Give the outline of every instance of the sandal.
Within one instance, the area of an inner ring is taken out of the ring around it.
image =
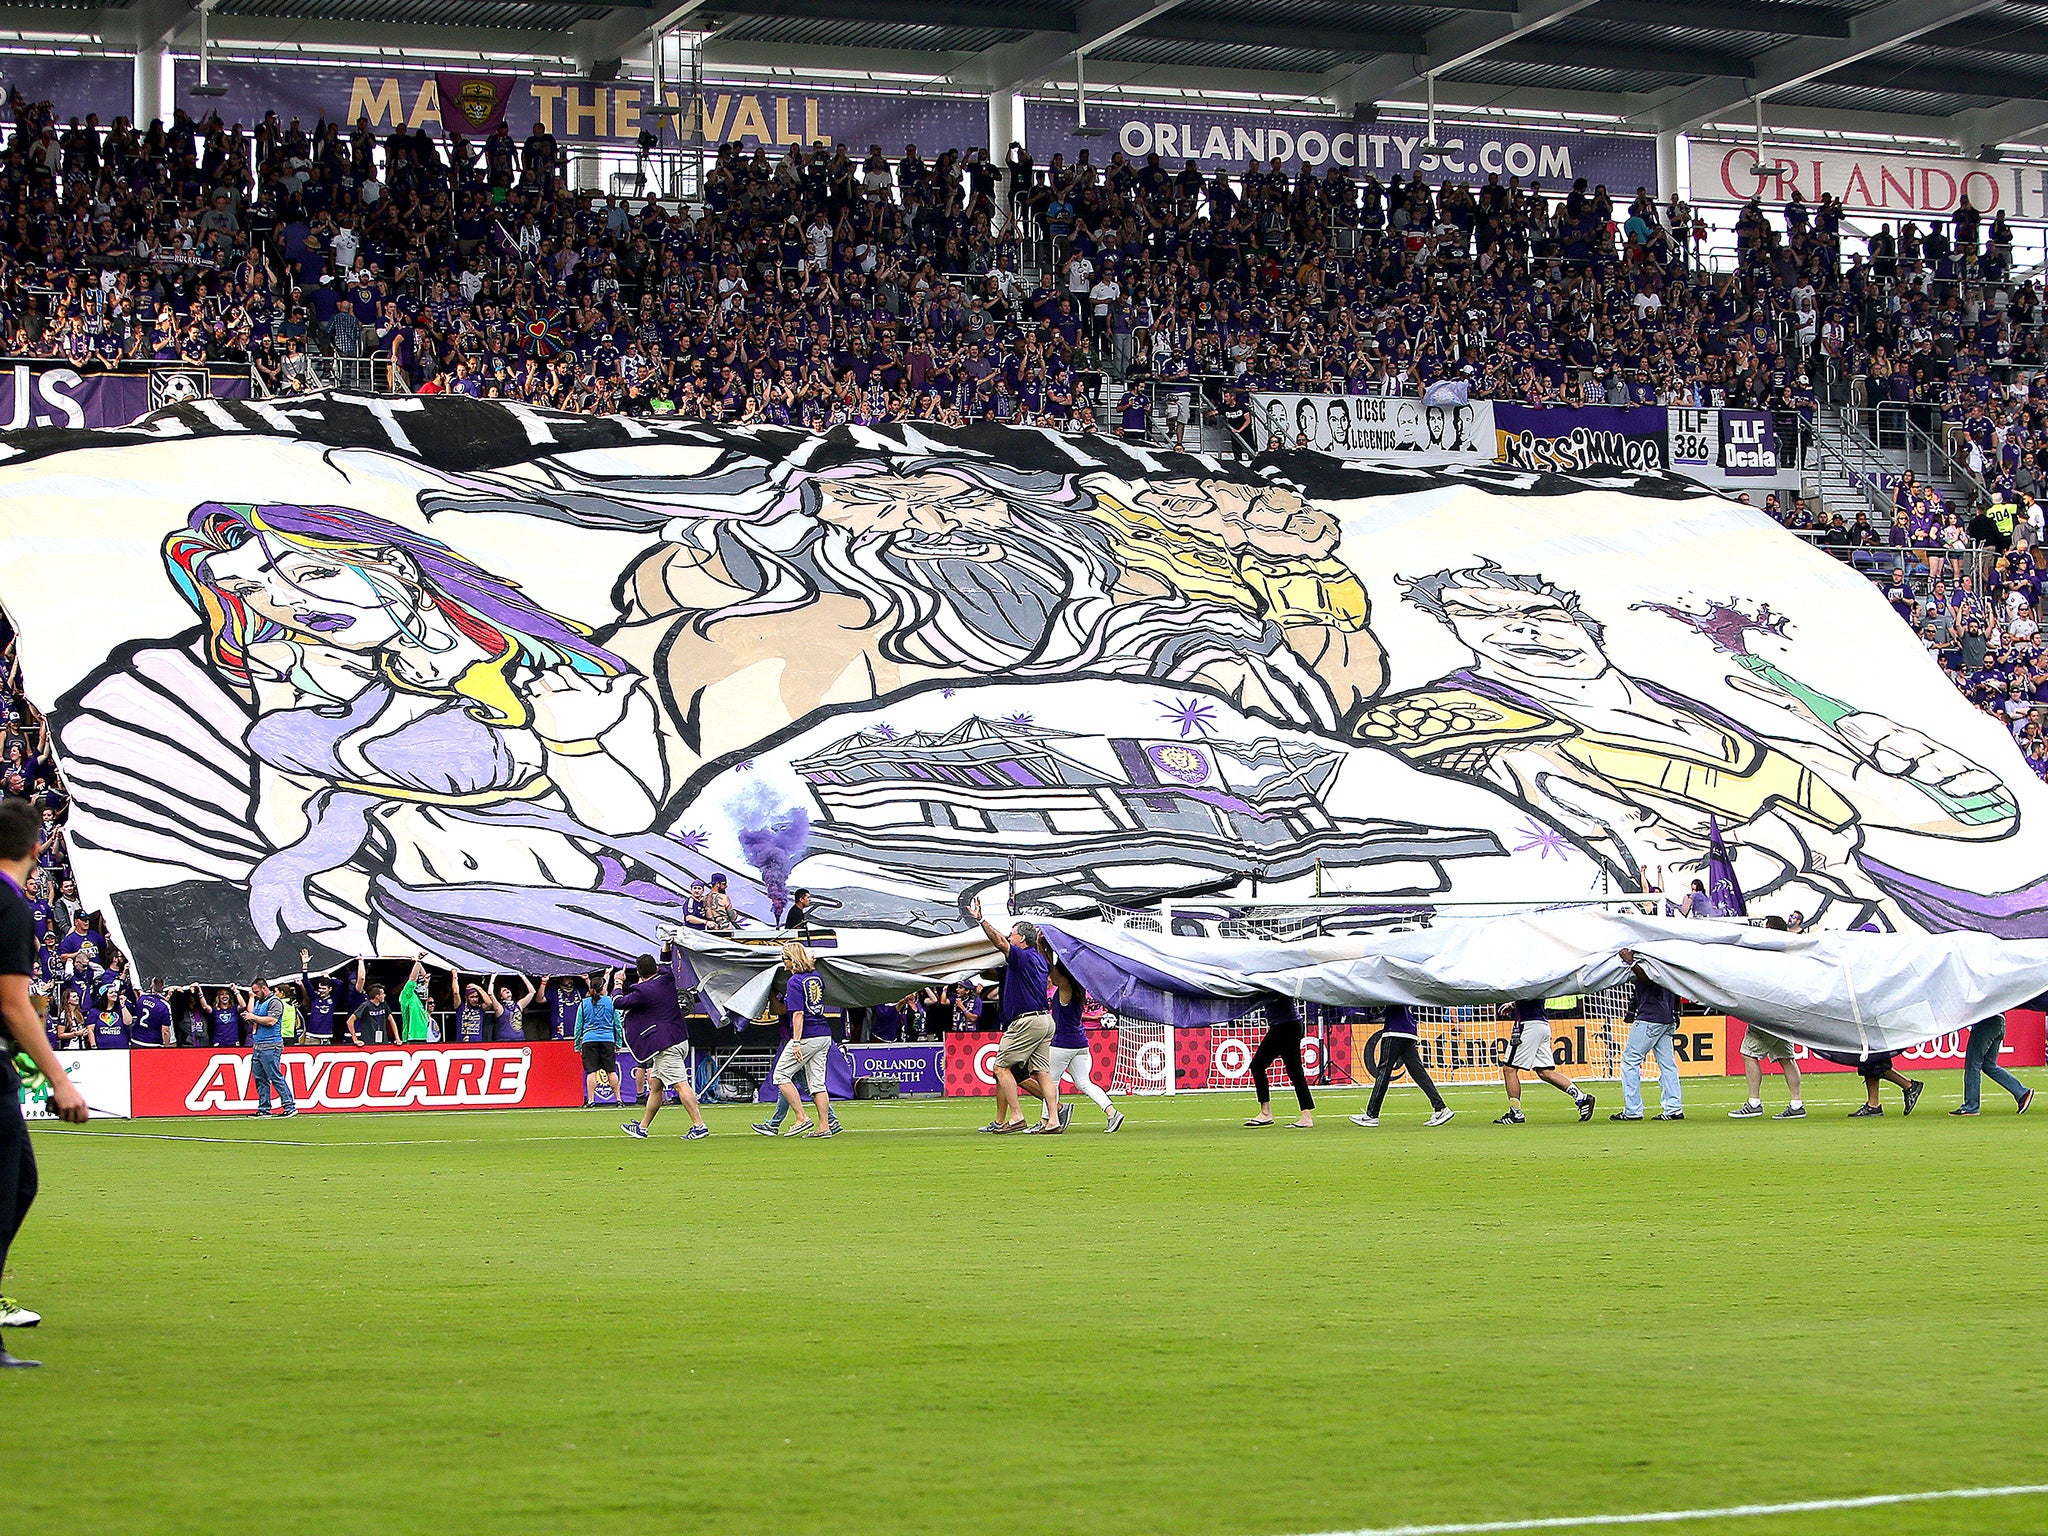
[[[1245,1128],[1271,1127],[1275,1122],[1271,1116],[1251,1118],[1243,1123]]]

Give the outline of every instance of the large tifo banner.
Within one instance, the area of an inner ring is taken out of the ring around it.
[[[94,428],[128,426],[155,409],[199,399],[248,398],[250,389],[246,371],[222,372],[200,365],[167,364],[105,372],[86,372],[46,359],[0,359],[0,431],[49,426]]]
[[[795,430],[569,415],[487,400],[330,396],[173,406],[131,429],[0,434],[0,592],[74,799],[69,834],[79,883],[146,975],[216,982],[359,955],[426,956],[467,970],[552,975],[626,962],[682,916],[690,881],[724,871],[744,915],[769,924],[800,885],[834,925],[952,935],[975,899],[1069,915],[1198,889],[1278,900],[1323,889],[1453,901],[1547,901],[1684,883],[1719,826],[1754,913],[1802,911],[1813,923],[2048,936],[2048,796],[2005,731],[1962,699],[1866,580],[1753,512],[1674,475],[1603,468],[1579,477],[1505,465],[1371,465],[1293,451],[1239,465],[1014,427]]]
[[[1606,185],[1622,200],[1638,186],[1657,187],[1654,137],[1533,128],[1500,120],[1438,119],[1434,150],[1425,121],[1380,120],[1370,124],[1306,113],[1182,108],[1107,99],[1090,103],[1092,124],[1101,136],[1077,136],[1071,99],[1043,98],[1026,101],[1026,140],[1041,165],[1060,152],[1072,163],[1085,150],[1100,165],[1117,149],[1138,164],[1154,152],[1174,172],[1193,159],[1205,172],[1279,160],[1290,174],[1331,164],[1404,180],[1417,174],[1482,181],[1490,174],[1567,190],[1575,179]]]
[[[1711,486],[1774,484],[1797,468],[1780,464],[1774,415],[1763,410],[1532,406],[1481,399],[1437,404],[1421,398],[1254,392],[1254,433],[1259,446],[1303,446],[1342,458],[1388,464],[1437,466],[1494,462],[1515,468],[1575,474],[1611,469],[1641,472],[1673,469]]]

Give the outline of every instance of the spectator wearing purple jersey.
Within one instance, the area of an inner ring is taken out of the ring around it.
[[[522,1021],[523,1012],[537,997],[537,988],[530,979],[522,975],[519,979],[525,988],[524,995],[515,999],[513,986],[508,982],[499,981],[495,988],[494,1028],[493,1039],[500,1043],[524,1040],[525,1036]]]
[[[175,1036],[172,1010],[161,977],[151,979],[150,988],[137,999],[129,1039],[130,1048],[161,1048],[175,1045]]]
[[[691,1083],[690,1050],[678,983],[673,969],[659,964],[652,954],[642,954],[635,963],[636,979],[627,987],[621,971],[616,1007],[624,1016],[624,1037],[636,1060],[642,1063],[647,1080],[646,1103],[640,1121],[623,1123],[622,1130],[638,1139],[646,1139],[665,1098],[665,1089],[673,1088],[692,1123],[683,1139],[698,1139],[710,1134]]]
[[[549,1038],[553,1040],[569,1040],[574,1037],[576,1018],[585,991],[578,978],[565,976],[548,978],[545,987],[545,996],[549,1019]]]
[[[1365,1113],[1349,1116],[1353,1123],[1368,1128],[1377,1128],[1381,1108],[1395,1072],[1404,1068],[1430,1101],[1433,1111],[1427,1127],[1441,1126],[1453,1118],[1455,1112],[1448,1108],[1428,1072],[1420,1051],[1418,1030],[1412,1009],[1402,1004],[1386,1007],[1384,1024],[1378,1040],[1375,1077]]]
[[[1521,1072],[1529,1072],[1573,1099],[1581,1124],[1592,1120],[1596,1100],[1557,1070],[1551,1028],[1543,999],[1519,999],[1506,1005],[1512,1022],[1508,1048],[1502,1067],[1509,1104],[1506,1112],[1496,1120],[1496,1124],[1518,1125],[1526,1123],[1521,1104]]]
[[[994,1060],[997,1117],[981,1130],[992,1135],[1029,1131],[1021,1110],[1020,1081],[1039,1077],[1038,1096],[1047,1103],[1056,1102],[1055,1091],[1044,1079],[1050,1070],[1050,1045],[1054,1026],[1048,1007],[1049,963],[1036,925],[1019,920],[1005,936],[984,918],[978,899],[970,910],[991,943],[1005,955],[1000,991],[1003,1031]],[[1057,1134],[1060,1128],[1057,1121],[1042,1130]]]
[[[242,1010],[233,992],[225,987],[215,991],[211,1008],[206,1012],[209,1029],[208,1043],[215,1048],[238,1048],[242,1042]]]
[[[1124,1117],[1092,1077],[1092,1061],[1083,1015],[1087,995],[1080,982],[1057,960],[1041,933],[1037,946],[1048,963],[1051,994],[1048,1007],[1053,1026],[1049,1050],[1050,1065],[1045,1076],[1054,1096],[1046,1102],[1046,1112],[1037,1129],[1043,1133],[1055,1126],[1063,1131],[1071,1121],[1071,1107],[1058,1104],[1059,1083],[1070,1078],[1078,1091],[1091,1100],[1106,1116],[1105,1133],[1113,1133],[1121,1127]]]
[[[770,1079],[796,1120],[789,1133],[821,1138],[837,1135],[842,1128],[829,1104],[828,1073],[832,1026],[824,1010],[824,986],[808,948],[792,940],[780,946],[785,979],[783,993],[785,1037]],[[800,1075],[817,1112],[814,1121],[808,1114],[794,1081]]]
[[[310,957],[308,950],[301,950],[300,992],[303,999],[303,1028],[308,1041],[314,1044],[330,1044],[335,1040],[348,1013],[348,1001],[333,975],[314,976],[309,973]]]

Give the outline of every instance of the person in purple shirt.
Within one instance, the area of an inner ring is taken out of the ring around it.
[[[1429,1099],[1433,1112],[1427,1123],[1429,1127],[1441,1126],[1454,1117],[1454,1112],[1448,1108],[1428,1072],[1420,1051],[1417,1025],[1411,1007],[1396,1004],[1386,1007],[1382,1032],[1378,1040],[1375,1078],[1365,1113],[1350,1116],[1351,1122],[1367,1128],[1377,1128],[1381,1108],[1395,1071],[1405,1068],[1413,1081]]]
[[[124,996],[116,993],[104,999],[91,1010],[92,1023],[91,1043],[94,1049],[116,1050],[128,1047],[133,1018]]]
[[[487,1024],[492,1011],[483,987],[475,982],[461,986],[455,1021],[455,1040],[465,1044],[479,1044],[484,1042]]]
[[[525,989],[524,996],[515,1000],[513,986],[507,982],[499,982],[495,988],[495,1027],[493,1039],[498,1042],[522,1041],[525,1037],[522,1022],[523,1011],[534,1001],[538,989],[530,979],[523,975],[519,978]]]
[[[172,1012],[161,978],[152,978],[150,989],[137,999],[129,1035],[130,1048],[150,1048],[175,1045],[175,1037]]]
[[[710,1134],[693,1088],[688,1036],[679,984],[673,966],[660,966],[653,955],[643,953],[636,962],[637,977],[629,987],[621,971],[616,1007],[624,1016],[624,1038],[647,1078],[646,1104],[640,1121],[623,1123],[622,1130],[639,1139],[646,1139],[665,1097],[664,1088],[673,1088],[692,1123],[683,1139],[699,1139]]]
[[[559,1041],[572,1039],[575,1031],[575,1022],[584,991],[575,977],[548,978],[545,991],[550,1023],[550,1039]]]
[[[303,1025],[308,1041],[316,1043],[332,1043],[339,1032],[339,1021],[347,1017],[349,1000],[340,991],[336,978],[330,975],[313,976],[309,974],[310,955],[307,950],[301,950],[300,992],[304,1000]]]
[[[212,1006],[207,1015],[209,1027],[209,1044],[214,1047],[239,1047],[242,1037],[242,1010],[232,991],[226,988],[216,989]]]
[[[827,1075],[832,1041],[830,1020],[825,1011],[824,985],[808,948],[791,940],[780,947],[786,979],[783,990],[784,1021],[781,1027],[782,1044],[770,1079],[796,1119],[789,1134],[824,1138],[838,1134],[842,1128],[830,1106]],[[800,1075],[817,1112],[815,1120],[808,1115],[794,1079]]]
[[[1001,1134],[1030,1131],[1021,1111],[1020,1081],[1037,1079],[1037,1095],[1048,1104],[1056,1102],[1055,1091],[1046,1077],[1050,1070],[1050,1046],[1054,1025],[1048,1008],[1049,960],[1041,948],[1041,936],[1035,924],[1019,920],[1005,936],[985,919],[978,899],[970,910],[990,942],[1005,955],[1000,994],[1003,1032],[994,1061],[997,1118],[982,1129],[984,1133]],[[1060,1128],[1056,1119],[1044,1133],[1057,1134]]]
[[[1495,1124],[1519,1125],[1526,1123],[1521,1106],[1521,1072],[1529,1072],[1573,1099],[1581,1124],[1590,1121],[1596,1108],[1593,1095],[1583,1092],[1557,1069],[1550,1024],[1543,998],[1517,1000],[1505,1005],[1512,1021],[1507,1053],[1502,1065],[1509,1106]]]
[[[1092,1060],[1083,1017],[1086,990],[1056,957],[1041,935],[1039,948],[1048,960],[1051,991],[1049,1010],[1053,1022],[1048,1078],[1055,1096],[1047,1105],[1047,1117],[1038,1127],[1043,1132],[1056,1114],[1057,1129],[1063,1129],[1070,1123],[1071,1107],[1057,1103],[1058,1085],[1067,1078],[1106,1115],[1105,1133],[1114,1133],[1123,1125],[1124,1115],[1112,1105],[1106,1093],[1092,1078]]]

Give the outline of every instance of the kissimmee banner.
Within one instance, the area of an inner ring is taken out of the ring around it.
[[[1073,916],[1193,891],[1282,899],[1326,888],[1412,900],[1543,902],[1683,882],[1719,825],[1754,914],[1800,910],[1820,925],[2048,936],[2048,797],[2004,731],[1961,699],[1867,581],[1749,510],[1664,473],[1374,464],[1288,451],[1239,465],[1020,428],[843,427],[828,434],[563,414],[495,401],[326,394],[281,401],[191,401],[123,430],[0,433],[0,591],[73,799],[69,835],[78,880],[144,974],[205,979],[416,953],[468,970],[557,975],[630,960],[681,919],[690,881],[723,870],[749,926],[773,924],[795,886],[814,893],[817,921],[923,944],[966,930],[972,901]]]
[[[1498,463],[1516,468],[1570,474],[1607,467],[1644,473],[1669,468],[1667,411],[1661,407],[1582,407],[1563,409],[1496,402],[1493,409]]]
[[[1506,121],[1438,119],[1436,151],[1421,148],[1430,141],[1426,122],[1387,120],[1361,125],[1345,117],[1219,109],[1195,110],[1106,99],[1091,102],[1092,127],[1105,131],[1102,136],[1077,136],[1072,100],[1047,97],[1026,101],[1026,140],[1039,164],[1062,152],[1071,163],[1085,149],[1099,165],[1118,149],[1138,164],[1155,151],[1169,170],[1177,171],[1191,158],[1204,170],[1239,169],[1278,158],[1290,173],[1332,164],[1405,180],[1414,175],[1482,181],[1491,174],[1566,190],[1577,177],[1608,186],[1618,197],[1638,186],[1657,187],[1654,137],[1537,129]]]
[[[199,399],[245,398],[250,394],[246,371],[221,372],[202,365],[144,365],[113,372],[84,372],[46,359],[0,360],[0,429],[12,431],[28,427],[125,427],[157,408]]]

